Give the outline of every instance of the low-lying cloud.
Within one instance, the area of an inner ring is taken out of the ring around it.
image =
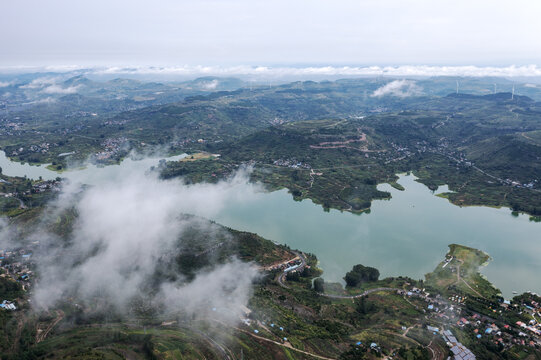
[[[9,225],[6,219],[0,217],[0,244],[1,248],[12,247],[16,244],[12,241],[14,237],[13,230]]]
[[[382,66],[331,66],[289,67],[247,66],[243,65],[226,67],[214,66],[186,66],[171,67],[114,67],[96,68],[91,70],[97,74],[118,74],[161,75],[202,76],[211,75],[222,76],[249,75],[264,78],[325,76],[404,76],[408,77],[415,76],[454,76],[477,77],[489,76],[506,77],[518,77],[541,76],[541,69],[537,65],[496,67],[464,66],[439,66],[417,65]]]
[[[32,80],[30,83],[23,85],[20,86],[21,89],[33,89],[31,90],[37,89],[41,89],[44,87],[56,84],[56,83],[58,79],[55,77],[42,77]]]
[[[216,79],[213,80],[208,82],[206,82],[202,84],[202,88],[206,90],[215,90],[219,84],[219,81]]]
[[[374,91],[372,95],[374,97],[391,96],[402,97],[417,96],[423,94],[419,86],[417,86],[415,82],[410,80],[394,80],[382,86]]]
[[[43,98],[26,103],[25,104],[25,105],[38,104],[49,104],[56,103],[57,99],[54,98],[49,96],[50,97]]]
[[[161,75],[188,77],[199,76],[237,76],[248,75],[257,78],[305,77],[318,76],[360,76],[419,77],[443,76],[483,77],[487,76],[502,77],[541,77],[541,68],[536,64],[520,66],[513,65],[500,67],[490,66],[442,66],[420,65],[374,66],[311,66],[307,67],[277,66],[276,67],[243,65],[233,66],[214,66],[194,65],[172,66],[129,66],[93,67],[72,65],[64,66],[28,67],[28,66],[0,68],[0,72],[7,73],[25,73],[41,71],[68,72],[77,72],[83,74],[110,75]]]
[[[64,87],[58,83],[63,80],[61,76],[56,77],[43,77],[37,78],[26,84],[20,86],[21,89],[38,90],[43,93],[48,94],[72,94],[77,93],[81,85],[70,86]]]
[[[77,92],[80,87],[80,85],[75,86],[63,87],[59,85],[55,84],[49,86],[42,90],[43,93],[50,94],[72,94],[77,93]]]
[[[187,251],[189,229],[204,228],[210,248],[216,235],[230,240],[230,235],[219,226],[203,219],[185,214],[203,214],[210,217],[223,209],[226,203],[250,196],[258,187],[247,183],[247,172],[240,170],[234,178],[214,184],[185,185],[181,180],[160,180],[155,172],[135,171],[124,172],[122,177],[110,177],[82,191],[75,179],[66,183],[57,200],[48,207],[44,224],[50,224],[67,212],[77,214],[68,240],[53,234],[45,225],[32,235],[30,241],[39,240],[43,251],[35,256],[40,276],[33,290],[33,305],[39,309],[47,309],[66,299],[70,299],[89,308],[104,304],[119,313],[126,314],[133,310],[133,304],[136,300],[157,311],[189,315],[193,319],[211,313],[222,320],[235,320],[250,298],[253,281],[259,276],[255,264],[243,262],[233,257],[225,261],[215,261],[195,271],[195,276],[189,278],[178,273],[171,277],[156,275],[166,270],[167,265],[174,262],[179,251]],[[0,222],[0,233],[3,228]]]

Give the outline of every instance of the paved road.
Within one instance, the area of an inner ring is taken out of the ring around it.
[[[501,185],[505,185],[512,186],[504,183],[504,180],[498,177],[491,174],[490,174],[474,165],[470,166],[477,171],[495,180],[499,181]],[[434,153],[444,156],[458,163],[460,163],[460,161],[454,157],[450,155],[443,153],[435,151]],[[528,189],[535,192],[541,192],[539,189],[527,188]],[[520,188],[525,188],[521,186],[520,186]]]
[[[384,291],[395,291],[402,290],[397,288],[379,287],[381,288],[376,288],[367,290],[360,294],[354,295],[335,295],[322,293],[318,293],[318,295],[329,298],[336,299],[351,299],[360,298],[368,295],[375,292]]]
[[[351,299],[360,298],[368,295],[375,292],[384,291],[397,291],[402,289],[395,288],[381,287],[367,290],[360,294],[354,295],[335,295],[322,293],[318,293],[318,295],[329,298],[336,299]],[[277,281],[280,286],[284,288],[289,289],[290,287],[286,285],[286,277],[288,272],[284,271],[278,276]],[[298,271],[302,271],[306,265],[306,258],[301,252],[291,251],[300,258],[301,264],[297,270]]]
[[[367,290],[360,294],[354,295],[335,295],[322,293],[318,293],[318,295],[329,298],[334,299],[351,299],[360,298],[368,295],[375,292],[384,291],[397,291],[402,289],[395,288],[381,287]],[[277,281],[280,286],[286,289],[290,289],[290,287],[286,285],[286,279],[288,272],[284,271],[278,276]],[[297,256],[298,256],[301,261],[301,265],[297,269],[297,271],[302,271],[306,265],[306,260],[305,255],[301,253],[296,251],[291,251]]]
[[[313,353],[308,352],[294,347],[288,342],[281,342],[266,338],[262,336],[255,335],[254,333],[235,327],[233,328],[237,330],[260,340],[272,343],[276,345],[284,347],[303,354],[316,358],[324,360],[336,360],[331,358],[330,358],[320,355]]]

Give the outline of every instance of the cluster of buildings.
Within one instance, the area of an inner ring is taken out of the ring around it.
[[[30,193],[40,193],[45,192],[50,190],[55,191],[59,191],[60,189],[60,181],[56,180],[46,180],[33,184],[31,190],[26,192],[25,195],[30,195]]]
[[[0,134],[9,135],[16,135],[12,132],[22,130],[23,126],[23,123],[10,120],[6,119],[1,119],[0,122]],[[13,120],[19,120],[18,116]]]
[[[421,298],[427,302],[427,317],[435,318],[438,323],[444,322],[455,326],[479,341],[483,339],[490,341],[504,349],[517,345],[537,347],[541,346],[541,325],[535,320],[535,316],[527,323],[519,321],[515,325],[499,324],[493,319],[476,313],[460,317],[463,313],[460,305],[464,304],[466,298],[456,295],[449,298],[450,302],[438,296],[434,297],[420,289],[414,287],[410,291],[402,290],[398,291],[403,295]],[[435,334],[440,334],[447,343],[455,359],[475,359],[475,355],[456,339],[449,330],[441,331],[438,327],[428,326],[427,329]],[[514,310],[519,311],[524,310],[532,315],[541,314],[541,308],[538,302],[529,299],[528,304],[522,304]],[[508,308],[509,302],[502,303],[502,308]]]
[[[285,264],[285,268],[284,266],[283,269],[284,273],[288,273],[297,271],[298,269],[302,267],[302,263],[303,264],[301,259],[295,259]]]
[[[265,335],[272,335],[277,336],[282,343],[288,343],[288,338],[284,336],[286,331],[284,327],[272,321],[256,320],[251,317],[252,311],[246,307],[246,311],[244,311],[244,317],[241,317],[241,321],[248,327],[251,327],[254,334],[258,335],[262,331],[269,333]]]
[[[30,248],[25,248],[16,250],[10,249],[0,249],[0,277],[6,278],[12,281],[20,283],[24,291],[27,291],[31,285],[30,279],[35,275],[33,270],[34,264],[32,260],[33,252]],[[9,309],[9,307],[2,307],[5,309]],[[36,241],[33,245],[38,245]]]
[[[541,301],[539,301],[539,297],[535,294],[530,293],[531,297],[523,301],[519,306],[527,313],[533,318],[527,323],[519,321],[515,324],[522,329],[534,334],[539,337],[541,337],[541,323],[536,320],[541,318]]]
[[[21,154],[32,153],[40,153],[47,154],[51,146],[51,144],[49,143],[43,142],[45,143],[31,145],[26,148],[22,147],[19,148],[11,152],[11,156],[17,156]]]
[[[450,301],[458,304],[464,304],[467,298],[466,296],[453,295],[449,297],[449,299]]]
[[[450,349],[453,354],[455,360],[472,360],[476,359],[475,355],[466,347],[456,339],[450,330],[445,330],[442,332],[442,336],[446,342]]]
[[[124,125],[129,121],[127,120],[108,120],[102,123],[102,124],[106,126],[117,126]]]
[[[60,181],[54,180],[48,180],[32,184],[31,187],[27,187],[26,190],[20,192],[14,191],[9,192],[9,188],[2,187],[4,192],[0,192],[0,196],[7,198],[13,198],[17,199],[20,203],[20,208],[24,208],[26,207],[23,201],[25,196],[31,196],[32,194],[41,193],[49,191],[60,191]],[[11,185],[11,182],[0,178],[0,184]]]
[[[49,150],[50,144],[44,142],[44,143],[36,145],[31,145],[29,146],[29,150],[32,152],[36,152],[47,153]]]
[[[95,154],[94,157],[96,161],[102,161],[110,159],[114,156],[118,154],[121,150],[125,150],[128,147],[129,143],[128,139],[124,137],[120,137],[116,138],[110,138],[105,140],[102,144],[104,150]]]
[[[538,181],[536,178],[535,180],[528,182],[530,183],[522,183],[518,181],[510,179],[506,179],[502,180],[500,178],[500,180],[503,184],[515,187],[522,188],[526,188],[531,189],[535,187],[537,185]]]
[[[311,165],[295,160],[297,159],[280,159],[273,161],[273,164],[277,166],[287,167],[295,169],[299,168],[302,169],[311,169]]]
[[[541,345],[538,335],[541,335],[541,331],[536,321],[532,320],[527,324],[520,321],[516,322],[516,326],[505,324],[497,324],[495,320],[476,313],[471,315],[462,317],[456,322],[456,326],[479,340],[484,339],[490,341],[504,349],[515,345],[530,346],[536,347]]]
[[[275,264],[267,268],[264,269],[268,271],[273,271],[280,270],[286,273],[297,270],[302,266],[302,261],[299,257],[295,257],[297,258],[288,261],[277,264]]]
[[[74,111],[68,114],[64,115],[65,118],[78,117],[94,117],[98,116],[98,114],[93,112],[84,111],[78,110],[80,111]]]
[[[280,125],[288,122],[287,121],[287,120],[277,117],[274,118],[274,119],[270,121],[270,124],[276,126],[276,125]]]
[[[0,309],[9,310],[15,310],[17,309],[16,305],[12,302],[7,300],[3,300],[2,304],[1,302],[0,305]]]
[[[534,318],[527,323],[522,322],[517,320],[516,325],[518,326],[522,329],[526,330],[538,336],[541,336],[541,324],[537,323],[537,322]]]
[[[443,317],[447,319],[451,319],[449,315],[454,316],[454,314],[460,311],[461,309],[449,303],[439,295],[434,296],[429,293],[424,289],[414,287],[410,290],[398,290],[397,293],[405,296],[421,298],[423,300],[427,303],[427,310],[438,315],[439,317]],[[444,313],[451,312],[451,314],[447,315]]]
[[[380,160],[384,160],[384,164],[388,164],[392,162],[400,161],[409,157],[413,156],[415,154],[408,147],[399,145],[391,142],[392,151],[384,153],[379,153],[379,158],[384,157]]]

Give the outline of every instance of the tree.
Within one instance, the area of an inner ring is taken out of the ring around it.
[[[356,303],[355,309],[358,314],[362,316],[363,316],[370,313],[375,311],[377,309],[376,308],[373,302],[367,302],[365,297],[361,297]]]
[[[294,189],[293,191],[292,189],[292,194],[294,197],[298,197],[302,196],[302,192],[300,190],[296,189]]]
[[[300,281],[300,275],[299,273],[295,271],[290,271],[292,272],[287,273],[286,279],[289,281]]]
[[[350,272],[346,273],[345,279],[347,286],[353,287],[357,286],[363,282],[368,282],[377,281],[379,278],[379,272],[376,268],[363,266],[362,263],[354,266]]]
[[[324,279],[320,278],[316,278],[314,281],[314,290],[318,293],[323,293],[324,291]]]

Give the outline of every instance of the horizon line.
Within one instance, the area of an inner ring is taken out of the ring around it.
[[[61,73],[79,72],[83,74],[98,75],[112,75],[116,74],[135,75],[152,75],[157,76],[162,75],[183,76],[204,75],[231,76],[235,75],[244,76],[269,77],[310,76],[431,76],[498,77],[541,77],[541,67],[536,64],[524,65],[489,66],[469,65],[299,65],[277,65],[273,66],[259,65],[160,65],[114,65],[110,66],[102,65],[62,65],[0,65],[0,74],[22,74],[46,72]]]

